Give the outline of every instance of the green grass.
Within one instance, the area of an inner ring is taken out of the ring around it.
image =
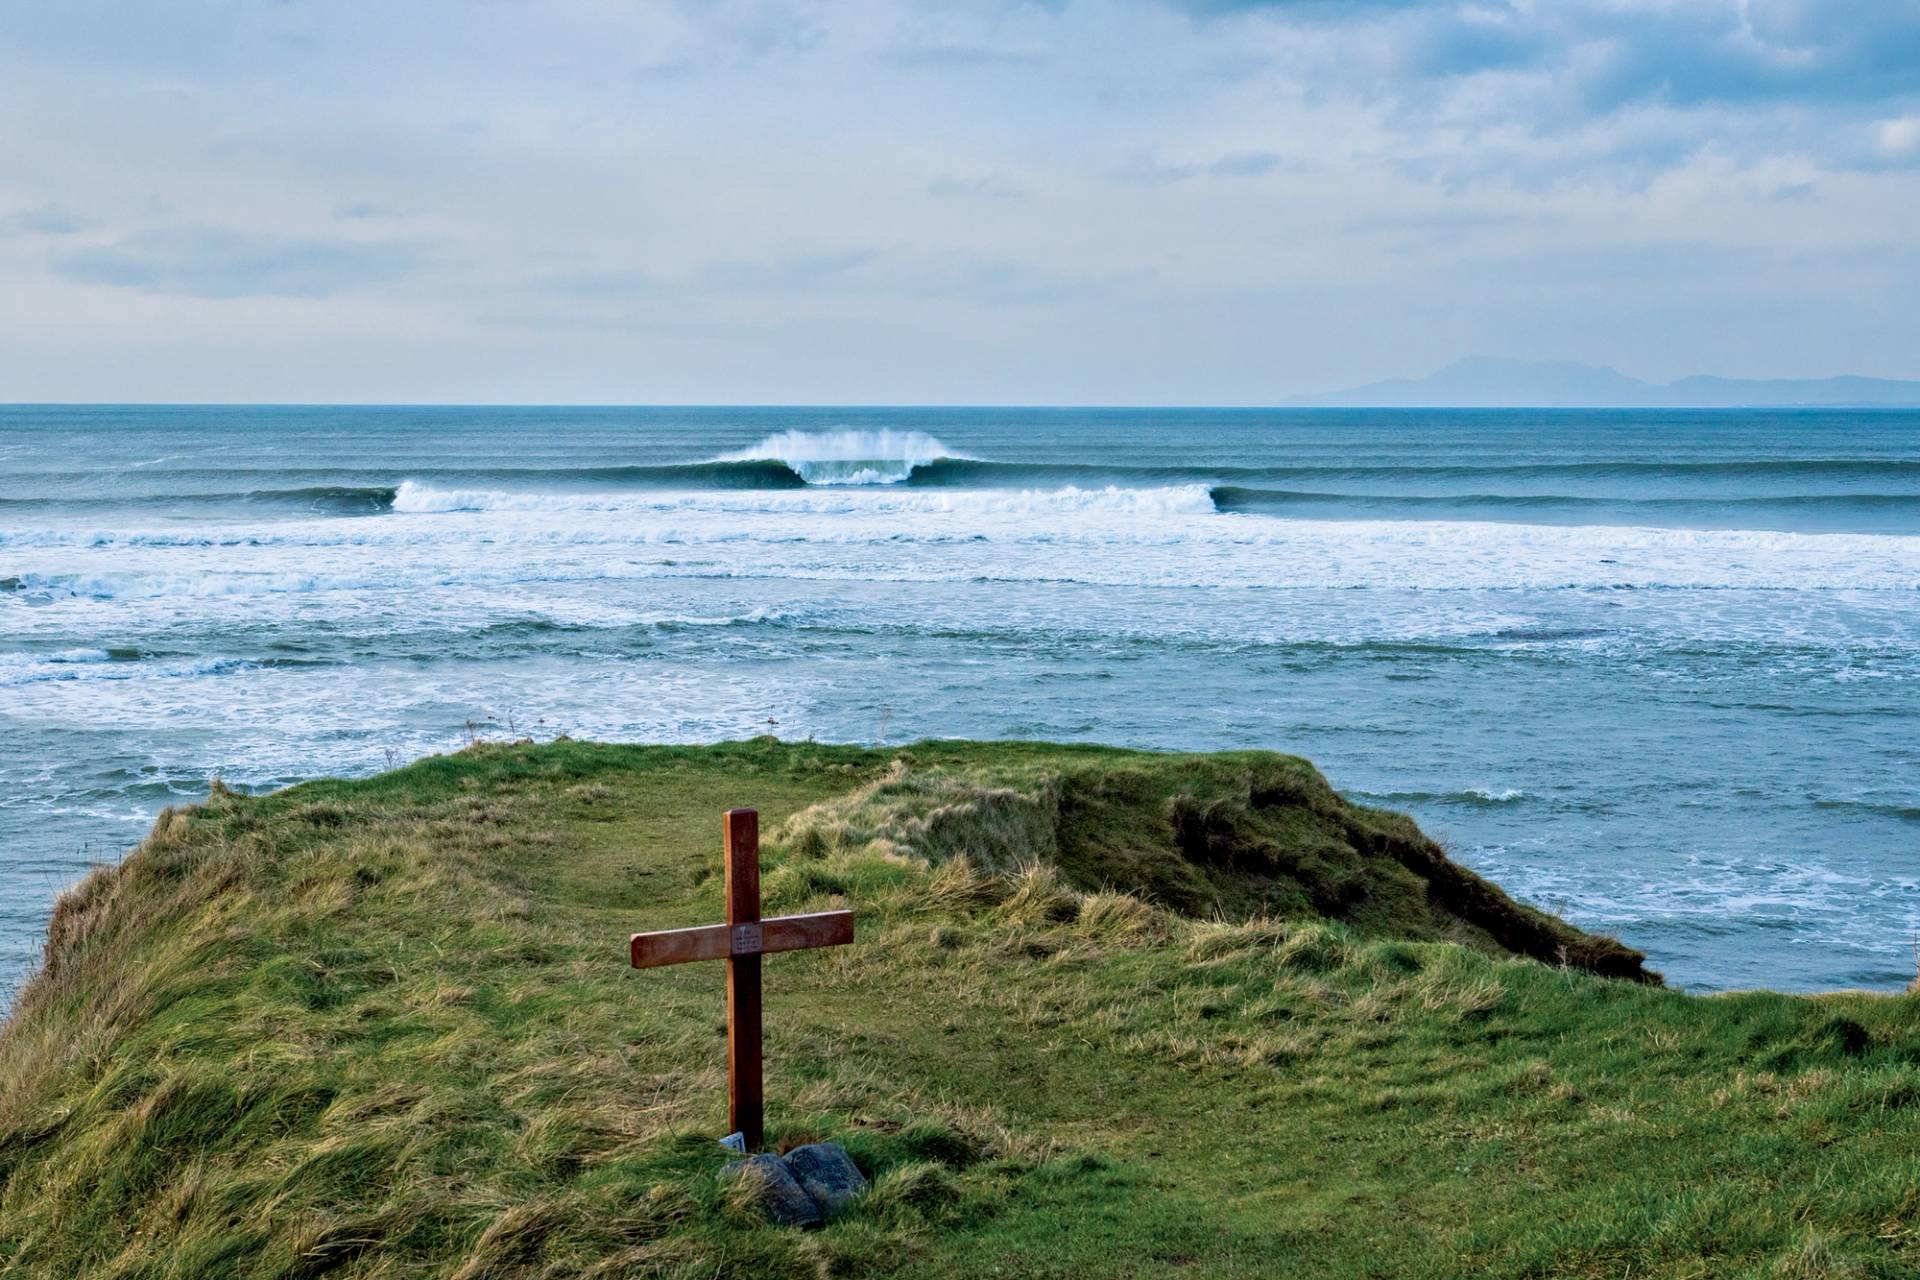
[[[1262,1276],[1893,1277],[1920,1272],[1920,1005],[1903,995],[1689,997],[1643,979],[1635,953],[1522,907],[1451,863],[1405,819],[1345,805],[1304,762],[1274,755],[1170,756],[1049,745],[932,743],[886,752],[761,741],[696,748],[492,744],[360,782],[321,782],[254,799],[224,793],[161,820],[140,852],[67,895],[50,930],[47,962],[0,1033],[0,1275],[41,1277]],[[717,1177],[724,1112],[721,966],[628,970],[625,935],[719,918],[719,813],[741,803],[762,809],[768,913],[851,905],[860,918],[856,945],[767,961],[770,1141],[842,1140],[877,1183],[857,1211],[814,1235],[762,1226]]]

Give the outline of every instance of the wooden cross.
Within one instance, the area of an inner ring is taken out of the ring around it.
[[[632,966],[642,968],[721,958],[726,960],[730,1129],[743,1135],[747,1151],[757,1150],[763,1143],[761,955],[769,953],[847,944],[854,939],[853,913],[844,910],[761,919],[757,811],[735,808],[724,815],[726,924],[633,934],[630,941]]]

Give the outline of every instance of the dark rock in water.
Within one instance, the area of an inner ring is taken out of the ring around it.
[[[785,1154],[784,1161],[794,1177],[826,1218],[831,1219],[843,1212],[861,1195],[869,1189],[869,1183],[841,1145],[834,1143],[817,1143],[797,1147]]]
[[[728,1165],[727,1172],[739,1178],[748,1187],[770,1221],[777,1225],[801,1227],[810,1229],[820,1227],[824,1220],[821,1210],[796,1178],[794,1173],[780,1157],[762,1153]]]

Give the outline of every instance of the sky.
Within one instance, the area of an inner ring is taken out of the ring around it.
[[[0,0],[0,401],[1265,404],[1484,355],[1607,363],[1637,377],[1920,375],[1920,0],[980,0],[976,3],[791,0],[171,0]]]

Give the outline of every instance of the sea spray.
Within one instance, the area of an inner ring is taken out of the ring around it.
[[[848,430],[821,433],[791,430],[771,435],[752,447],[717,460],[730,462],[779,461],[811,485],[872,485],[895,484],[908,479],[917,467],[943,460],[966,460],[968,456],[952,449],[930,434],[913,430]]]

